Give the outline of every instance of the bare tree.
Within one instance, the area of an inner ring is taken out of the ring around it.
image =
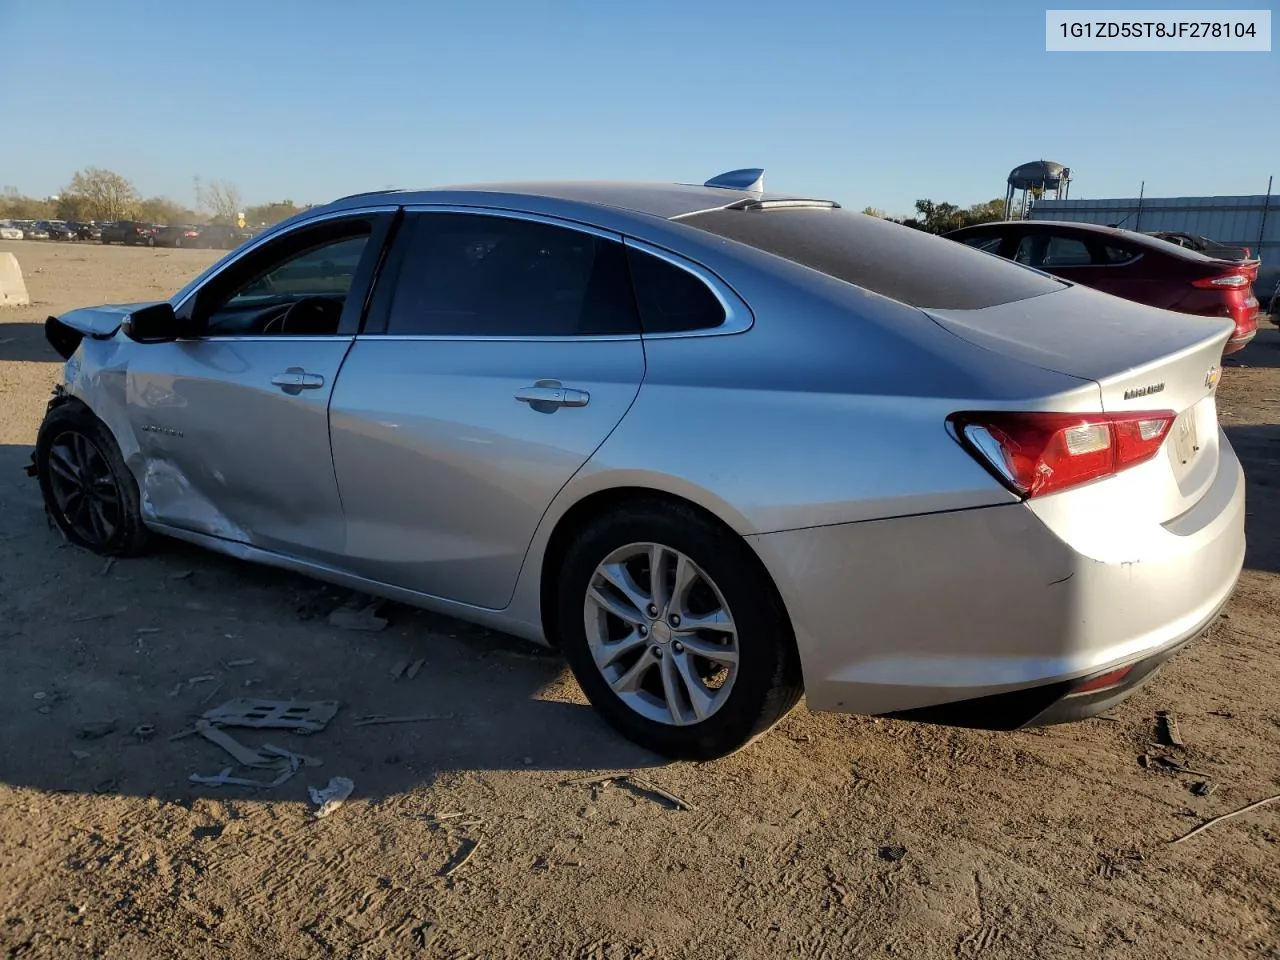
[[[118,220],[130,217],[138,201],[138,194],[132,183],[117,173],[100,168],[90,167],[75,173],[71,181],[62,191],[62,197],[66,199],[67,205],[77,210],[80,216],[98,220]]]
[[[241,194],[235,185],[227,181],[211,180],[206,183],[196,177],[195,182],[198,205],[211,215],[212,220],[226,223],[235,222],[243,208]]]

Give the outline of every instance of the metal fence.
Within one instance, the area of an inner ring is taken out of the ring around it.
[[[1115,225],[1134,231],[1177,231],[1206,237],[1223,244],[1234,246],[1246,246],[1263,261],[1262,269],[1267,275],[1280,274],[1280,196],[1270,195],[1204,197],[1041,200],[1033,203],[1029,213],[1031,220],[1060,220]]]

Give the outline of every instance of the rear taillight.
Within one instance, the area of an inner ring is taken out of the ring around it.
[[[1192,282],[1193,286],[1203,289],[1234,289],[1248,286],[1253,282],[1247,271],[1237,270],[1219,275],[1197,279]]]
[[[1084,414],[998,411],[956,413],[947,419],[960,443],[1012,491],[1025,498],[1041,496],[1106,477],[1150,459],[1159,450],[1176,416],[1172,411],[1129,412],[1114,414]]]

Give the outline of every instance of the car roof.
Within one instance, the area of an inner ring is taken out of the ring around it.
[[[672,219],[703,211],[719,209],[743,201],[791,201],[811,199],[803,196],[718,186],[630,181],[520,181],[460,185],[420,190],[395,190],[377,191],[341,198],[325,207],[335,209],[367,203],[376,197],[400,204],[463,204],[518,203],[523,199],[536,206],[539,201],[562,201],[576,207],[597,207],[668,219]]]
[[[1118,242],[1141,247],[1167,255],[1198,262],[1217,262],[1219,259],[1146,233],[1087,222],[1030,219],[997,221],[963,227],[950,232],[948,236],[981,232],[984,228],[1007,228],[1017,226],[1033,228],[1045,227],[1067,229],[1113,239]]]

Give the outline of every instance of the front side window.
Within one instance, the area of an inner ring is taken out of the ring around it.
[[[336,335],[346,299],[370,238],[370,225],[363,220],[299,231],[279,239],[264,250],[251,255],[247,263],[232,267],[226,274],[213,278],[197,298],[195,320],[206,336]]]
[[[387,334],[456,337],[522,337],[628,335],[640,330],[623,244],[572,228],[510,217],[460,213],[418,213],[405,224],[403,257],[387,321]]]

